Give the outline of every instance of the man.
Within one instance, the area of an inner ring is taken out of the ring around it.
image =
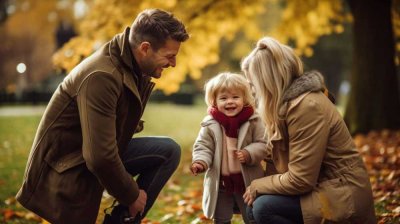
[[[100,49],[75,67],[57,89],[48,105],[41,121],[29,156],[23,184],[17,195],[17,200],[25,207],[52,223],[95,223],[103,190],[107,190],[121,205],[127,207],[132,217],[136,217],[135,222],[140,222],[151,207],[162,188],[178,166],[180,159],[180,146],[171,139],[164,137],[151,137],[131,138],[136,129],[142,129],[140,120],[149,96],[154,86],[150,78],[160,78],[164,68],[175,67],[180,44],[188,39],[188,35],[183,24],[170,13],[156,9],[142,11],[130,27],[122,33],[117,35]],[[131,177],[138,175],[136,181]]]

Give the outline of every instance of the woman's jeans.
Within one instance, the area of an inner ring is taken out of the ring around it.
[[[252,207],[247,207],[247,212],[249,220],[254,223],[254,221],[259,224],[265,224],[263,223],[274,224],[299,224],[303,223],[303,220],[300,202],[300,196],[270,195],[261,195],[254,200]]]
[[[126,151],[122,156],[122,161],[126,169],[133,177],[137,176],[136,181],[140,189],[143,189],[147,195],[147,200],[144,212],[141,217],[137,216],[134,223],[140,223],[140,221],[147,213],[154,203],[157,197],[162,189],[179,165],[181,154],[180,146],[172,139],[165,137],[136,137],[131,140]]]

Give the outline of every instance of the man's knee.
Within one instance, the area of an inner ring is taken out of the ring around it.
[[[172,139],[167,137],[166,136],[163,140],[163,146],[168,150],[169,154],[169,159],[172,161],[176,161],[177,164],[179,164],[181,156],[181,148],[179,144]]]

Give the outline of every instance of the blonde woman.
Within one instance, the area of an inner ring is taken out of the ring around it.
[[[216,223],[230,223],[233,214],[236,206],[240,210],[244,221],[248,223],[246,215],[246,207],[242,197],[246,188],[250,183],[253,180],[264,176],[264,170],[259,162],[266,156],[266,147],[264,137],[265,130],[260,118],[253,110],[254,102],[248,82],[243,75],[225,72],[218,75],[207,82],[205,86],[205,101],[209,107],[208,110],[209,115],[205,117],[201,125],[202,126],[193,148],[193,162],[191,168],[192,173],[196,175],[203,172],[206,172],[204,179],[203,210],[205,215]]]
[[[329,221],[340,223],[376,223],[371,187],[365,166],[353,142],[350,134],[341,116],[337,111],[335,105],[328,99],[323,78],[320,73],[316,72],[303,73],[303,67],[301,61],[291,48],[270,37],[265,37],[258,41],[256,48],[244,59],[241,66],[248,80],[254,85],[259,102],[258,111],[266,127],[266,132],[269,137],[267,141],[267,146],[276,167],[278,173],[252,181],[251,185],[247,188],[243,198],[250,207],[247,214],[258,223],[322,223]]]

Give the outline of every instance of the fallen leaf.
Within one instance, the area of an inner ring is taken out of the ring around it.
[[[4,202],[5,204],[9,206],[15,204],[17,202],[15,198],[16,197],[11,197],[7,198]]]

